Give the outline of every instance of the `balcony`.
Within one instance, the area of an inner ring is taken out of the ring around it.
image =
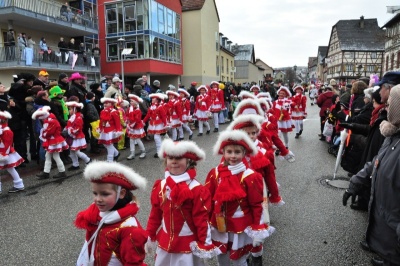
[[[56,50],[51,50],[51,53],[46,54],[41,51],[39,47],[32,48],[32,60],[26,60],[27,56],[25,52],[20,50],[18,46],[5,46],[1,43],[0,45],[5,47],[0,47],[0,69],[17,69],[19,70],[24,69],[31,70],[45,68],[49,70],[59,70],[65,72],[73,71],[77,71],[85,73],[89,72],[91,73],[95,72],[99,72],[100,68],[99,66],[100,58],[94,58],[96,66],[91,67],[91,53],[86,54],[86,62],[84,62],[82,54],[79,54],[74,68],[72,68],[71,60],[65,61],[67,60],[62,60],[62,56],[58,49]]]
[[[8,24],[8,21],[13,21],[13,27],[17,26],[22,28],[39,29],[45,32],[61,32],[66,36],[80,36],[98,34],[98,22],[97,17],[91,16],[88,13],[82,14],[81,10],[71,8],[71,11],[66,15],[61,14],[60,11],[62,4],[58,2],[39,0],[0,0],[0,23]]]

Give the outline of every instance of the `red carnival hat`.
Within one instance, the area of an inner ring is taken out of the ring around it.
[[[297,89],[301,89],[302,91],[303,92],[304,92],[304,88],[302,86],[298,85],[294,87],[293,91],[296,92]]]
[[[117,162],[94,161],[86,166],[83,174],[85,179],[94,183],[109,183],[117,185],[129,190],[134,190],[138,189],[140,190],[144,190],[146,186],[146,179],[138,174],[129,167]]]
[[[238,98],[241,99],[255,99],[256,97],[255,95],[247,91],[243,90],[242,90],[239,95]]]
[[[178,93],[182,93],[185,94],[186,97],[189,97],[190,96],[189,92],[186,92],[188,91],[182,88],[179,88],[178,91]]]
[[[255,97],[260,98],[265,98],[272,99],[272,98],[269,92],[261,92]]]
[[[230,123],[226,130],[239,130],[246,127],[250,127],[255,126],[259,131],[261,128],[261,123],[262,123],[264,119],[261,116],[257,115],[249,114],[251,115],[242,115],[238,117]]]
[[[166,93],[166,95],[174,95],[175,97],[179,97],[179,93],[178,93],[175,91],[167,90]]]
[[[150,98],[153,99],[151,98],[156,98],[160,100],[163,100],[167,98],[167,95],[166,94],[158,93],[153,93],[149,95]]]
[[[198,83],[194,81],[192,82],[191,83],[192,86],[196,86],[197,84]]]
[[[202,85],[198,87],[197,89],[198,93],[201,89],[205,89],[206,92],[208,92],[208,88],[204,85]]]
[[[143,101],[143,99],[136,95],[132,94],[128,94],[128,98],[131,100],[133,100],[138,103],[142,103]]]
[[[175,157],[181,157],[193,160],[194,161],[204,160],[205,158],[205,152],[200,148],[199,148],[197,144],[191,141],[184,141],[174,142],[170,139],[165,139],[162,143],[161,147],[158,153],[159,158],[164,158],[168,156]]]
[[[219,82],[215,81],[213,81],[210,83],[210,87],[214,84],[218,85],[218,89],[219,87]]]
[[[251,155],[253,156],[257,154],[258,150],[255,144],[254,143],[246,133],[240,130],[229,131],[225,131],[221,132],[215,145],[214,146],[213,151],[215,155],[222,154],[223,154],[223,148],[228,145],[239,145],[245,148],[246,154]]]
[[[260,87],[257,85],[253,85],[250,89],[251,93],[252,92],[256,89],[259,91],[260,91]]]
[[[7,111],[0,111],[0,119],[10,119],[12,118],[11,114]]]
[[[69,81],[80,79],[86,79],[86,77],[81,75],[79,72],[76,72],[72,74],[68,80]]]
[[[65,106],[72,107],[77,107],[82,109],[84,106],[83,104],[75,101],[71,101],[64,103],[67,105]]]
[[[292,95],[290,91],[287,87],[283,86],[282,86],[278,89],[277,93],[278,95],[280,91],[283,90],[287,95],[287,97],[291,97]]]
[[[266,111],[270,109],[271,107],[272,109],[272,104],[271,99],[265,98],[258,98],[257,100],[260,105],[264,111]]]
[[[240,102],[236,108],[233,114],[233,118],[236,119],[239,115],[243,115],[252,114],[259,115],[263,117],[264,117],[264,112],[261,107],[258,101],[254,101],[254,99],[245,99]]]
[[[37,119],[46,119],[50,114],[50,112],[49,112],[51,108],[48,106],[42,106],[44,107],[40,108],[33,113],[32,115],[32,119],[36,120]]]
[[[101,103],[111,102],[111,103],[115,104],[119,101],[118,100],[113,98],[108,98],[104,97],[100,99]]]

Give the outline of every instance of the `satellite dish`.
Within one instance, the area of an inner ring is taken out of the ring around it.
[[[394,13],[399,13],[400,11],[400,6],[387,6],[387,13],[396,14]]]

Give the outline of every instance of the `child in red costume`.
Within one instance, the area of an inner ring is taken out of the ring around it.
[[[260,87],[257,85],[253,85],[250,89],[249,91],[252,92],[256,97],[260,92]]]
[[[144,124],[141,119],[142,114],[138,104],[144,102],[141,98],[133,94],[129,94],[128,97],[130,101],[130,106],[127,113],[127,129],[126,133],[130,140],[130,154],[126,159],[131,160],[135,158],[135,141],[141,151],[139,158],[141,159],[145,158],[146,154],[145,148],[143,143],[141,139],[146,135],[144,129]]]
[[[238,131],[225,131],[220,134],[214,149],[214,155],[223,154],[224,161],[208,173],[205,185],[210,191],[213,202],[211,209],[211,222],[212,228],[211,233],[212,239],[215,245],[220,247],[223,254],[218,255],[218,265],[229,265],[231,260],[235,265],[246,265],[246,261],[247,255],[257,247],[258,251],[262,250],[261,246],[264,240],[275,230],[266,223],[262,205],[264,200],[263,195],[263,179],[261,175],[249,168],[245,156],[255,156],[258,152],[257,148],[245,132]]]
[[[183,130],[184,128],[188,133],[189,131],[189,140],[191,140],[193,136],[193,132],[192,131],[188,125],[189,120],[191,120],[190,111],[190,102],[188,99],[190,96],[189,92],[188,92],[183,88],[177,89],[180,96],[181,112],[181,125],[178,129],[179,133],[179,139],[182,140],[184,139],[184,135]]]
[[[179,97],[179,95],[177,92],[168,90],[166,93],[167,94],[169,99],[167,105],[167,116],[169,121],[169,125],[171,129],[172,133],[172,139],[174,140],[178,140],[178,136],[177,132],[179,127],[181,127],[181,123],[182,109]]]
[[[203,125],[205,125],[207,130],[205,134],[210,134],[210,126],[208,121],[209,119],[208,115],[210,104],[210,96],[207,94],[208,90],[206,86],[202,85],[197,88],[197,91],[201,94],[196,97],[196,100],[194,113],[197,120],[198,120],[199,132],[197,136],[202,136],[203,134]]]
[[[292,101],[289,99],[292,95],[287,87],[281,86],[279,90],[277,91],[278,99],[273,102],[272,112],[275,116],[278,121],[278,128],[281,132],[283,136],[284,142],[286,147],[288,147],[289,140],[288,137],[288,132],[291,132],[293,127],[291,116],[291,107]]]
[[[167,133],[167,120],[166,107],[161,103],[164,99],[165,95],[159,93],[155,93],[149,95],[152,101],[151,105],[148,109],[147,113],[143,121],[145,124],[149,119],[149,125],[147,131],[148,134],[154,134],[154,139],[156,146],[156,152],[154,156],[156,158],[158,158],[158,152],[160,149],[162,141],[161,139],[161,135]]]
[[[151,196],[151,201],[152,207],[147,226],[147,231],[150,236],[145,248],[148,253],[155,249],[155,241],[158,242],[155,264],[156,266],[173,265],[194,265],[199,266],[204,265],[202,258],[210,258],[220,254],[220,250],[212,244],[209,221],[209,213],[211,206],[211,197],[209,191],[196,180],[196,162],[205,158],[205,153],[195,143],[190,141],[174,142],[169,139],[163,141],[159,154],[159,157],[164,159],[164,164],[166,165],[165,178],[155,182]]]
[[[13,193],[25,190],[24,187],[23,181],[20,177],[18,173],[14,168],[18,166],[25,160],[13,149],[13,140],[14,134],[8,126],[7,121],[12,118],[11,114],[6,111],[0,111],[0,170],[6,169],[8,173],[12,176],[13,180],[13,187],[9,191],[9,193]],[[1,178],[0,181],[0,195],[2,190],[1,185]]]
[[[77,228],[86,230],[86,236],[84,244],[76,264],[80,265],[147,265],[143,263],[145,256],[144,246],[147,239],[147,234],[135,217],[139,209],[135,198],[131,191],[138,189],[143,191],[146,186],[146,180],[135,172],[130,168],[116,162],[102,162],[98,161],[90,164],[85,168],[84,177],[86,180],[90,181],[94,197],[94,202],[85,210],[78,213],[75,222]]]
[[[211,88],[208,92],[211,99],[210,111],[212,112],[214,121],[214,132],[218,132],[219,128],[219,122],[223,122],[224,121],[219,121],[219,114],[225,106],[224,101],[224,91],[220,89],[219,88],[219,83],[216,81],[212,81],[210,85],[212,87]]]
[[[79,158],[83,160],[87,164],[92,160],[84,153],[79,150],[84,149],[88,146],[87,145],[84,133],[83,132],[83,128],[84,124],[82,115],[80,110],[83,108],[83,104],[75,101],[65,102],[69,110],[70,117],[65,128],[68,134],[72,139],[72,142],[70,146],[70,155],[72,162],[72,166],[68,170],[70,171],[79,169]]]
[[[117,161],[120,154],[113,144],[118,142],[122,134],[122,127],[120,121],[120,116],[118,111],[114,107],[118,100],[111,98],[102,98],[100,103],[103,103],[104,107],[100,114],[100,122],[99,127],[100,135],[98,141],[99,144],[103,144],[107,150],[107,162]]]
[[[304,89],[302,86],[299,85],[294,88],[294,92],[297,93],[291,99],[292,103],[291,104],[292,115],[291,113],[292,120],[294,124],[296,132],[296,134],[295,138],[297,139],[302,134],[303,130],[303,119],[305,119],[307,115],[306,108],[307,96],[303,95]]]
[[[43,148],[46,150],[45,158],[45,163],[43,172],[37,175],[38,180],[50,178],[49,172],[50,173],[52,162],[52,158],[55,160],[59,173],[53,176],[53,178],[62,178],[66,177],[64,164],[60,158],[60,152],[69,148],[69,147],[65,140],[61,134],[61,128],[60,124],[53,113],[50,113],[50,106],[45,106],[35,111],[32,115],[33,120],[40,119],[43,124],[39,137],[42,141]]]

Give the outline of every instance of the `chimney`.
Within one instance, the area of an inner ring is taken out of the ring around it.
[[[359,21],[360,28],[362,28],[363,30],[364,26],[364,16],[361,16],[360,19],[360,23]]]
[[[231,51],[231,47],[232,41],[228,40],[227,42],[228,50]]]
[[[223,45],[223,38],[224,34],[223,33],[219,33],[219,43],[222,47]]]
[[[222,37],[222,45],[225,49],[226,47],[226,42],[228,38],[226,37]]]

